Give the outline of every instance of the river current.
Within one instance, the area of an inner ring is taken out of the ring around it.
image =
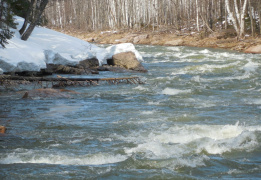
[[[112,85],[104,84],[99,86],[83,87],[67,87],[77,92],[69,98],[45,98],[23,99],[19,89],[8,91],[0,91],[0,124],[8,128],[7,135],[0,138],[0,179],[169,179],[231,179],[235,178],[246,179],[261,179],[261,55],[246,54],[222,50],[184,47],[169,47],[140,45],[135,47],[141,52],[144,59],[143,65],[150,71],[146,74],[140,74],[103,72],[99,75],[81,76],[85,77],[118,77],[139,76],[147,83],[143,85],[132,85],[128,84]]]

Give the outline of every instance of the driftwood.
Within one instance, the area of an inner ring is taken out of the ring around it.
[[[76,86],[82,86],[99,85],[100,82],[106,82],[110,84],[115,85],[122,83],[133,84],[143,84],[145,83],[141,81],[139,77],[133,77],[113,78],[66,78],[58,75],[57,77],[27,77],[19,76],[1,75],[0,78],[0,85],[24,84],[36,83],[42,87],[50,87],[48,86],[55,87]]]

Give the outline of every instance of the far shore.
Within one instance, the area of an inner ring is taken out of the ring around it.
[[[175,46],[188,46],[192,47],[213,48],[232,50],[240,52],[245,52],[249,48],[254,46],[261,45],[261,37],[254,37],[246,35],[245,39],[241,40],[237,40],[236,35],[232,30],[228,30],[221,32],[215,32],[207,36],[202,32],[198,33],[193,32],[189,33],[174,33],[170,31],[166,32],[120,32],[114,31],[92,32],[88,33],[88,32],[63,31],[61,32],[78,38],[92,43],[103,44],[111,44],[128,43],[150,45]]]

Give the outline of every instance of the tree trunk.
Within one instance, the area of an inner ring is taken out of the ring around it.
[[[251,5],[251,0],[249,0],[249,15],[251,23],[251,31],[253,38],[255,35],[255,25],[252,14],[252,9],[253,7]]]
[[[199,24],[199,9],[198,0],[196,0],[196,10],[197,16],[196,14],[197,18],[196,16],[197,26],[197,30],[200,31]]]
[[[240,11],[239,11],[237,3],[237,0],[234,0],[234,6],[235,12],[232,12],[230,9],[230,7],[229,0],[225,0],[226,7],[228,14],[230,17],[233,23],[233,25],[237,33],[238,39],[240,39],[244,38],[245,28],[245,21],[244,17],[246,9],[247,1],[249,0],[244,0],[244,2],[243,7],[241,3],[240,6]]]
[[[259,32],[261,36],[261,18],[260,20],[261,14],[261,3],[259,0],[258,5],[258,9],[259,23],[259,28],[260,32]]]
[[[28,39],[35,27],[39,21],[42,14],[45,8],[49,1],[50,0],[38,0],[37,3],[36,11],[35,16],[33,21],[30,25],[26,30],[22,36],[21,39],[25,41]]]
[[[33,7],[35,0],[31,0],[30,6],[29,7],[26,13],[26,15],[24,23],[22,27],[19,31],[20,35],[22,35],[26,29],[29,21],[29,18],[32,12],[33,8]]]
[[[240,39],[244,38],[245,30],[245,16],[244,18],[245,14],[247,3],[248,0],[245,0],[244,3],[243,7],[241,7],[241,9],[240,14],[241,12],[240,21],[240,32],[239,37]]]

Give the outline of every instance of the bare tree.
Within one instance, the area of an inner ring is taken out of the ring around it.
[[[238,1],[236,0],[234,0],[234,3],[232,3],[232,7],[234,8],[234,11],[231,11],[231,6],[229,2],[229,0],[225,0],[227,10],[228,14],[231,19],[233,23],[233,25],[237,33],[239,39],[242,39],[244,37],[245,29],[245,21],[244,16],[246,11],[247,1],[249,0],[244,0],[244,4],[240,3],[240,5],[239,7],[238,5]],[[240,9],[239,8],[240,6]]]
[[[157,31],[163,28],[167,28],[176,29],[177,31],[186,30],[201,31],[203,26],[206,30],[211,32],[217,29],[230,27],[228,25],[233,25],[240,38],[244,38],[245,28],[245,19],[244,15],[249,12],[250,4],[252,7],[252,14],[260,14],[261,4],[260,0],[251,0],[251,4],[246,0],[87,0],[53,0],[51,8],[46,9],[45,14],[49,21],[49,25],[61,29],[73,29],[95,31],[95,30],[122,29],[148,30]],[[257,15],[252,19],[259,22],[259,29],[261,29],[260,17],[259,19]],[[225,20],[225,26],[223,26],[223,20]]]

